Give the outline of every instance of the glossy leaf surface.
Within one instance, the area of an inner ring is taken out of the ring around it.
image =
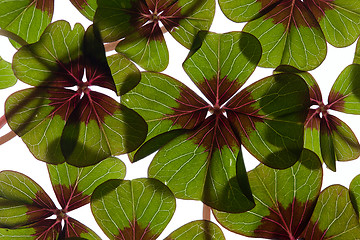
[[[355,114],[360,114],[360,65],[356,64],[353,64],[346,67],[341,73],[336,80],[332,88],[328,98],[328,104],[330,109],[346,113]]]
[[[45,192],[41,188],[38,184],[23,174],[11,171],[2,171],[0,174],[0,238],[8,233],[18,235],[25,239],[56,239],[59,234],[59,238],[82,237],[88,239],[100,239],[93,231],[81,223],[66,214],[71,211],[76,209],[90,202],[90,197],[96,187],[110,179],[117,179],[125,177],[125,165],[119,160],[115,158],[109,158],[94,166],[82,168],[78,168],[71,166],[66,163],[59,165],[48,165],[52,185],[61,207],[59,210]],[[47,219],[55,214],[56,219]]]
[[[165,240],[225,240],[225,238],[220,228],[215,224],[209,221],[205,221],[197,220],[199,221],[195,221],[188,223],[172,232],[169,236],[164,239]]]
[[[359,80],[360,69],[358,64],[352,64],[345,68],[338,77],[331,89],[328,99],[328,104],[324,104],[322,98],[320,89],[314,78],[309,73],[303,72],[288,66],[281,66],[276,69],[276,72],[289,72],[294,73],[302,77],[308,85],[310,96],[310,102],[313,107],[309,109],[309,112],[305,124],[305,136],[304,147],[317,153],[320,158],[331,170],[336,171],[336,161],[347,161],[357,159],[360,155],[360,145],[355,135],[348,125],[337,117],[333,116],[329,109],[346,113],[359,114],[358,106],[359,100],[358,94],[359,90]]]
[[[156,239],[167,225],[171,218],[175,210],[175,198],[169,189],[159,181],[155,179],[136,179],[131,181],[117,180],[111,180],[102,184],[95,190],[91,200],[91,208],[96,221],[105,233],[111,239],[124,239],[128,240],[133,239]]]
[[[231,124],[236,134],[240,136],[242,144],[246,147],[249,152],[266,165],[276,168],[287,168],[294,164],[298,159],[301,153],[303,144],[303,124],[309,103],[308,90],[306,84],[300,77],[290,74],[281,74],[268,77],[258,81],[243,90],[228,102],[225,108]]]
[[[146,132],[146,124],[139,115],[104,94],[93,91],[90,86],[98,86],[107,88],[121,94],[131,89],[139,79],[138,70],[127,60],[117,55],[109,57],[110,67],[105,56],[103,45],[97,33],[91,27],[85,32],[82,26],[77,23],[72,30],[70,26],[66,21],[59,21],[52,24],[46,29],[39,42],[21,48],[14,56],[14,67],[15,75],[22,81],[36,87],[17,92],[8,98],[6,105],[6,117],[10,127],[21,137],[35,157],[43,161],[57,164],[66,161],[71,164],[79,166],[92,165],[110,156],[122,154],[136,149],[144,140]],[[67,88],[75,85],[78,89],[74,91]],[[123,68],[127,69],[123,72],[119,73]],[[91,136],[87,132],[92,132]]]
[[[15,227],[29,224],[53,215],[53,211],[57,208],[55,205],[46,193],[38,184],[28,177],[20,173],[12,171],[2,171],[0,174],[0,227]]]
[[[301,78],[293,74],[280,74],[259,81],[232,98],[245,82],[254,70],[261,56],[261,46],[257,39],[248,33],[234,32],[219,34],[208,32],[200,32],[189,55],[183,65],[187,73],[208,101],[203,100],[183,84],[165,75],[157,73],[143,73],[141,81],[137,87],[122,97],[122,102],[143,116],[149,127],[148,141],[142,146],[141,158],[155,150],[149,146],[150,143],[160,148],[149,168],[149,175],[162,181],[180,198],[201,200],[206,204],[218,210],[233,212],[242,212],[253,208],[253,202],[240,149],[241,143],[255,156],[261,161],[278,168],[289,167],[298,160],[303,146],[303,124],[309,104],[307,86]],[[187,130],[174,138],[171,134],[175,131]],[[162,147],[167,137],[171,140]]]
[[[257,237],[273,239],[295,239],[299,236],[309,220],[313,209],[316,203],[316,198],[320,192],[322,176],[322,170],[320,162],[315,154],[305,149],[300,159],[294,166],[284,170],[278,170],[272,169],[261,164],[253,170],[248,173],[250,184],[255,199],[256,207],[247,212],[238,214],[233,214],[215,211],[215,215],[218,221],[225,227],[239,234],[251,237]]]
[[[350,199],[348,189],[340,185],[332,185],[321,192],[310,220],[304,231],[300,237],[301,237],[307,240],[326,239],[356,239],[360,234],[360,230],[359,221]]]
[[[359,23],[360,19],[359,1],[329,0],[322,1],[318,0],[282,0],[278,1],[272,0],[258,0],[254,1],[246,0],[242,1],[230,0],[220,0],[219,5],[226,16],[232,20],[238,22],[250,21],[244,28],[244,31],[251,33],[258,37],[263,47],[263,55],[259,66],[270,67],[275,67],[281,64],[285,64],[290,65],[302,70],[311,70],[319,66],[326,56],[326,41],[337,47],[341,47],[348,46],[354,42],[360,33]]]
[[[0,28],[5,29],[18,35],[22,38],[29,43],[33,43],[39,40],[40,36],[51,21],[54,9],[54,4],[53,0],[19,0],[15,1],[9,0],[2,0],[0,3]],[[19,47],[19,44],[15,43],[15,46]]]
[[[82,168],[74,167],[66,163],[58,165],[47,165],[49,172],[52,185],[59,203],[63,209],[70,211],[80,207],[90,202],[90,197],[95,188],[104,182],[111,179],[124,179],[126,170],[125,164],[118,159],[113,157],[104,160],[96,165]]]
[[[171,1],[157,0],[153,1],[129,0],[114,0],[110,1],[104,0],[98,2],[98,7],[94,19],[95,24],[99,27],[104,41],[109,42],[118,40],[124,38],[118,45],[116,50],[124,54],[145,69],[152,71],[162,71],[168,66],[168,50],[159,24],[161,23],[174,37],[178,41],[187,48],[190,48],[194,38],[199,30],[208,30],[214,16],[215,4],[214,0],[195,0],[187,1],[181,0]]]
[[[223,115],[217,116],[213,115],[205,120],[198,128],[173,140],[162,148],[155,156],[149,168],[149,176],[159,179],[167,185],[174,193],[177,198],[202,200],[204,203],[213,208],[231,212],[242,212],[251,209],[254,205],[253,200],[244,194],[242,187],[247,188],[247,181],[237,182],[237,174],[246,174],[245,170],[237,173],[237,164],[242,164],[243,160],[240,150],[240,144],[234,134],[228,121]]]
[[[11,63],[9,63],[4,60],[0,57],[0,89],[2,89],[10,87],[14,85],[17,81],[16,77],[14,75],[12,70]]]

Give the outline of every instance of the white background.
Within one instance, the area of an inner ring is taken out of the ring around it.
[[[30,153],[25,145],[19,137],[16,137],[7,143],[0,146],[0,170],[14,170],[27,175],[41,185],[54,201],[57,204],[56,198],[51,186],[45,163],[37,160]],[[344,68],[352,63],[355,50],[355,43],[347,48],[337,49],[329,45],[327,57],[320,67],[311,72],[320,86],[325,104],[332,85],[340,73]],[[175,41],[169,34],[165,34],[166,41],[169,49],[170,57],[170,63],[168,68],[163,72],[185,83],[194,90],[201,95],[185,73],[182,68],[182,63],[187,55],[188,50]],[[197,220],[202,218],[202,203],[193,201],[177,200],[177,209],[172,220],[159,239],[163,239],[174,230],[190,221]],[[360,160],[355,160],[350,162],[337,162],[337,172],[332,172],[326,169],[324,171],[323,188],[333,184],[340,184],[347,187],[353,178],[360,173]],[[65,0],[55,0],[55,9],[53,21],[64,19],[68,21],[73,25],[77,22],[82,23],[86,29],[91,23],[77,11],[69,1]],[[231,31],[240,31],[245,24],[232,22],[225,17],[217,5],[214,22],[210,30],[214,32],[223,33]],[[127,172],[126,179],[132,179],[147,176],[147,168],[153,155],[135,164],[131,164],[125,155],[118,157],[127,165]],[[69,215],[83,223],[95,231],[102,239],[107,239],[92,217],[89,204],[77,210],[71,212]],[[348,124],[358,137],[360,135],[360,116],[334,113],[338,117]],[[0,90],[0,116],[4,115],[4,102],[9,95],[14,92],[28,87],[27,85],[19,81],[15,86],[4,90]],[[11,45],[6,38],[0,36],[0,56],[10,62],[16,50]],[[245,86],[271,74],[273,69],[257,68]],[[244,157],[247,170],[253,169],[259,162],[244,150]],[[228,240],[247,239],[247,238],[233,233],[223,229],[225,235]],[[0,137],[11,130],[5,125],[0,131]]]

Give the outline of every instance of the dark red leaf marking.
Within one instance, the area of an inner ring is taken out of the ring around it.
[[[43,191],[38,191],[35,196],[37,196],[33,200],[33,204],[31,205],[27,205],[25,206],[29,209],[28,210],[26,214],[29,218],[29,222],[33,222],[38,220],[41,219],[45,219],[48,217],[53,215],[55,210],[56,210],[56,206],[55,205],[48,195]]]
[[[144,2],[140,0],[133,3],[133,7],[128,11],[131,15],[131,19],[130,21],[142,36],[152,40],[162,41],[163,37],[162,32],[159,25],[160,22],[165,26],[168,31],[172,31],[173,28],[179,26],[179,21],[184,18],[180,13],[181,9],[178,5],[177,1],[165,0],[152,0]]]
[[[216,76],[209,80],[205,79],[203,80],[205,81],[200,84],[196,84],[202,92],[211,103],[215,105],[221,106],[235,94],[240,88],[243,84],[237,83],[236,79],[230,82],[226,75],[225,77],[221,79],[217,76]]]
[[[57,237],[61,230],[62,226],[61,227],[61,222],[55,219],[47,219],[36,223],[32,225],[29,226],[32,227],[35,229],[35,234],[33,234],[33,236],[37,236],[36,240],[55,239],[57,239]]]
[[[251,92],[243,90],[232,99],[224,108],[225,109],[229,119],[231,119],[230,123],[232,124],[236,133],[240,135],[242,131],[246,137],[249,138],[247,132],[250,132],[256,130],[255,123],[264,121],[264,117],[257,114],[260,109],[256,109],[250,105],[257,101],[251,97]]]
[[[201,145],[205,147],[207,152],[211,155],[214,148],[221,150],[224,145],[231,149],[234,147],[239,147],[240,143],[234,133],[231,127],[227,118],[221,113],[215,113],[206,119],[197,129],[194,134],[189,137],[189,141],[191,139],[195,140],[196,144]]]
[[[54,186],[54,190],[56,194],[56,196],[63,210],[67,212],[71,211],[87,204],[90,202],[90,196],[86,195],[85,195],[80,191],[77,188],[77,184],[76,182],[75,186],[71,185],[69,187],[62,185],[56,185]]]
[[[319,22],[323,16],[325,16],[325,11],[333,9],[332,2],[335,0],[304,0],[304,3],[310,10]]]
[[[308,27],[314,27],[319,28],[319,25],[315,18],[310,11],[304,4],[301,0],[283,0],[275,5],[273,9],[264,15],[266,19],[272,19],[274,24],[283,24],[287,30],[292,26],[297,28],[301,26]]]
[[[319,87],[318,84],[314,83],[314,85],[310,86],[309,87],[310,103],[310,105],[320,105],[318,104],[322,103],[322,95]]]
[[[159,235],[155,235],[150,232],[151,231],[150,226],[150,222],[146,228],[143,228],[138,224],[136,219],[132,222],[130,222],[130,227],[127,227],[121,230],[122,229],[119,229],[119,233],[116,237],[115,235],[115,239],[122,240],[153,240],[157,239]]]
[[[295,197],[293,201],[288,207],[284,208],[281,203],[277,202],[277,206],[269,208],[270,212],[270,215],[264,217],[261,221],[262,224],[254,231],[256,237],[268,238],[269,239],[289,240],[293,240],[297,239],[304,229],[306,225],[310,219],[315,206],[316,202],[310,201],[303,203],[297,201]]]
[[[48,105],[54,107],[54,109],[51,113],[51,116],[57,115],[61,117],[62,119],[66,121],[79,102],[80,100],[80,94],[77,92],[70,90],[58,88],[48,88],[47,91],[49,98],[47,98],[51,101]]]
[[[116,87],[110,70],[107,64],[100,64],[99,61],[95,61],[91,63],[89,61],[86,65],[86,73],[87,81],[89,86],[94,85],[102,87],[107,88],[116,92]]]
[[[85,234],[89,232],[86,227],[83,224],[72,218],[68,217],[65,221],[65,224],[63,230],[63,235],[67,238],[75,237],[79,237],[82,235],[80,234]]]
[[[57,65],[55,69],[52,69],[52,73],[53,73],[49,79],[47,79],[46,86],[57,87],[70,87],[75,86],[82,82],[82,80],[84,72],[84,68],[85,66],[82,58],[80,56],[78,59],[70,61],[69,63],[64,63],[60,61],[57,61]]]
[[[91,91],[87,91],[84,95],[77,107],[77,109],[73,112],[77,115],[73,117],[72,121],[78,122],[80,121],[88,124],[90,120],[95,120],[100,126],[104,121],[106,116],[112,116],[116,111],[121,109],[120,104],[113,99],[103,94],[97,92]]]
[[[334,116],[329,114],[325,115],[322,118],[321,124],[326,125],[326,129],[329,131],[328,134],[331,134],[331,130],[332,131],[337,131],[337,127],[340,126],[341,126],[341,120]]]
[[[78,9],[80,10],[84,10],[85,5],[86,6],[89,6],[88,2],[86,1],[88,0],[70,0],[73,5]]]
[[[336,91],[331,90],[328,99],[328,105],[329,109],[337,110],[338,111],[342,111],[344,110],[344,106],[345,102],[344,99],[349,96],[348,95],[344,95],[339,92],[334,92]]]
[[[179,103],[178,107],[171,109],[174,111],[172,114],[168,114],[162,119],[171,119],[174,124],[179,124],[182,128],[187,129],[191,129],[203,122],[209,109],[209,105],[190,89],[186,87],[180,87],[181,90],[179,99],[175,100]]]
[[[324,239],[324,237],[327,231],[327,229],[324,230],[326,231],[323,231],[319,228],[318,221],[317,221],[314,223],[310,221],[308,225],[306,227],[304,231],[301,235],[301,239],[310,240],[320,240]]]
[[[320,130],[320,117],[319,112],[314,109],[309,109],[309,110],[306,121],[305,122],[304,127],[307,128],[313,129]]]
[[[54,7],[54,0],[34,0],[35,6],[35,7],[43,12],[47,12],[49,16],[51,16],[53,15]]]

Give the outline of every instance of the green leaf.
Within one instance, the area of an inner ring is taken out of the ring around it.
[[[353,64],[346,67],[340,74],[333,85],[328,98],[328,105],[329,109],[330,109],[346,113],[355,114],[360,114],[360,65],[356,64]]]
[[[246,211],[252,208],[254,204],[248,193],[243,191],[249,183],[246,181],[238,182],[237,174],[240,175],[245,173],[239,172],[242,168],[237,168],[238,164],[243,161],[240,150],[240,144],[232,131],[228,120],[222,115],[213,115],[205,120],[199,127],[189,133],[181,135],[160,149],[154,158],[149,168],[149,176],[159,179],[167,185],[174,193],[177,198],[188,199],[201,200],[210,207],[224,211],[235,212],[241,212]],[[242,170],[246,173],[245,169]]]
[[[123,61],[121,56],[108,57],[112,70],[108,65],[103,44],[95,27],[90,26],[85,33],[82,26],[77,23],[72,30],[69,23],[64,21],[58,21],[48,26],[39,42],[21,48],[14,56],[14,68],[16,76],[22,81],[36,87],[31,89],[21,91],[9,97],[6,103],[6,117],[10,127],[21,137],[35,157],[45,162],[58,164],[66,161],[71,164],[79,166],[86,166],[95,164],[108,157],[133,151],[141,144],[146,136],[146,124],[139,115],[107,96],[92,90],[91,86],[98,86],[110,89],[121,94],[131,89],[139,79],[139,71],[128,61]],[[77,86],[77,92],[67,88]],[[124,67],[128,68],[121,73],[117,73]],[[85,74],[86,79],[82,80]],[[90,131],[92,135],[86,133]]]
[[[131,162],[136,162],[140,160],[153,153],[170,141],[186,132],[186,130],[182,129],[177,129],[175,130],[169,131],[152,138],[142,145],[135,153],[132,158],[130,158]]]
[[[52,185],[59,203],[64,210],[70,211],[78,208],[90,202],[91,195],[96,187],[108,180],[113,179],[123,179],[125,176],[126,168],[124,163],[115,157],[111,157],[104,160],[96,165],[82,168],[74,167],[66,163],[57,165],[47,165]]]
[[[188,1],[182,0],[170,1],[160,0],[152,1],[130,0],[113,0],[111,1],[99,0],[97,10],[94,19],[94,23],[99,27],[102,36],[105,42],[110,42],[122,39],[116,48],[116,50],[124,54],[145,69],[151,71],[161,72],[167,67],[169,59],[167,48],[163,34],[159,24],[161,23],[175,38],[178,41],[186,47],[190,47],[196,34],[200,30],[208,30],[212,21],[215,9],[215,4],[214,0],[194,0]]]
[[[115,54],[108,57],[107,56],[107,61],[109,65],[113,79],[116,86],[117,95],[122,95],[126,93],[132,89],[139,83],[141,79],[141,75],[140,72],[136,66],[130,61],[127,58],[120,54]]]
[[[191,51],[197,51],[189,55],[183,65],[184,69],[192,80],[212,104],[221,106],[232,96],[236,93],[253,72],[261,56],[261,45],[255,37],[249,34],[241,32],[233,32],[222,34],[218,34],[210,32],[201,32],[198,37],[201,45]]]
[[[333,132],[332,121],[331,121],[327,118],[322,118],[320,122],[320,140],[321,152],[322,158],[328,168],[333,171],[336,171],[336,158],[334,142]]]
[[[357,41],[357,42],[355,54],[353,63],[358,64],[360,64],[360,40]]]
[[[232,126],[236,134],[241,137],[241,142],[251,154],[266,165],[276,168],[286,168],[291,166],[299,159],[303,146],[303,134],[305,117],[309,107],[309,91],[303,79],[294,74],[285,73],[271,76],[258,81],[243,90],[229,101],[226,105],[226,112]]]
[[[95,14],[96,8],[97,8],[97,4],[96,0],[70,0],[71,3],[78,9],[80,13],[90,20],[92,21]]]
[[[358,215],[359,215],[360,203],[360,188],[359,190],[360,184],[360,175],[357,175],[351,182],[349,188],[349,192],[351,201],[355,210],[357,214]]]
[[[318,23],[313,15],[307,9],[301,1],[281,1],[274,8],[263,11],[267,12],[259,18],[248,23],[243,30],[252,34],[259,39],[263,48],[263,54],[258,66],[267,67],[275,67],[281,64],[291,65],[301,70],[311,70],[319,66],[326,56],[326,43],[325,38]],[[266,1],[261,1],[263,5]]]
[[[185,85],[177,80],[166,75],[158,73],[143,72],[141,76],[141,81],[138,86],[121,98],[122,103],[138,112],[145,120],[148,125],[148,134],[146,140],[147,141],[157,136],[176,129],[191,129],[198,125],[205,119],[208,108],[208,104],[189,88]],[[157,145],[158,143],[159,138],[157,138]]]
[[[167,225],[171,218],[175,210],[175,198],[169,189],[156,179],[136,179],[131,181],[119,180],[110,180],[97,187],[92,196],[91,201],[91,208],[96,221],[105,233],[111,239],[156,239]]]
[[[166,69],[168,65],[169,61],[169,53],[163,36],[159,27],[157,26],[154,31],[159,33],[157,39],[155,40],[141,36],[138,32],[136,32],[130,35],[126,36],[124,40],[120,41],[116,48],[116,51],[121,53],[130,59],[135,62],[141,67],[149,71],[160,72]]]
[[[14,236],[19,239],[32,240],[52,240],[57,239],[60,233],[61,229],[61,224],[54,219],[48,219],[24,228],[12,229],[0,228],[0,239],[8,240],[9,239],[14,239]]]
[[[321,188],[322,172],[321,164],[315,153],[305,149],[304,150],[298,163],[287,169],[281,170],[272,169],[261,164],[253,170],[248,173],[250,184],[252,190],[256,205],[252,210],[244,213],[230,213],[214,211],[215,216],[221,225],[234,232],[245,236],[274,239],[297,239],[303,230],[310,218]]]
[[[0,3],[0,28],[7,30],[16,34],[23,38],[23,39],[29,43],[33,43],[38,41],[45,28],[50,24],[53,15],[54,7],[54,0],[47,1],[39,0],[19,0],[15,1],[9,0],[2,0]],[[15,43],[14,42],[14,46],[19,47],[19,44]]]
[[[28,177],[20,173],[12,171],[2,171],[0,174],[0,227],[15,227],[29,224],[46,218],[52,215],[56,207],[50,198],[42,188],[38,184]]]
[[[310,10],[317,19],[323,31],[327,41],[332,45],[336,47],[343,47],[351,45],[358,37],[360,33],[360,11],[359,7],[360,1],[358,0],[351,1],[341,0],[333,0],[331,1],[305,1],[304,3]]]
[[[67,162],[72,165],[80,167],[87,166],[95,164],[108,157],[122,154],[133,151],[145,140],[147,129],[145,121],[134,111],[120,104],[111,98],[97,92],[90,92],[89,97],[85,95],[69,117],[63,130],[61,137],[61,149]],[[90,105],[90,109],[86,108]],[[82,111],[84,109],[87,111]]]
[[[347,124],[342,121],[336,117],[329,114],[323,118],[320,129],[321,131],[320,144],[321,142],[322,153],[325,163],[329,163],[325,160],[325,156],[330,162],[329,167],[332,165],[335,165],[335,160],[340,161],[347,161],[357,159],[360,155],[360,145],[355,135]],[[335,166],[332,166],[333,170],[335,171]],[[324,128],[324,130],[321,129]]]
[[[301,236],[299,236],[307,240],[328,239],[356,239],[360,234],[360,230],[359,221],[350,199],[348,189],[340,185],[332,185],[321,192],[313,213],[309,222]]]
[[[79,59],[82,54],[81,50],[85,33],[84,28],[79,24],[75,24],[72,30],[69,23],[65,21],[58,21],[48,26],[38,42],[23,47],[14,55],[13,62],[13,67],[15,75],[22,81],[32,86],[39,86],[43,87],[54,86],[61,86],[68,87],[75,86],[79,80],[81,81],[83,75],[83,71],[78,70],[77,65],[81,64]]]
[[[171,18],[163,20],[163,24],[167,31],[181,44],[187,48],[190,49],[198,32],[202,30],[207,30],[210,28],[215,12],[215,0],[177,0],[176,5],[180,10],[180,11],[173,9],[171,11],[173,15],[178,17],[178,19],[174,18],[178,21],[178,26],[174,26]],[[161,0],[157,2],[164,2],[164,0]]]
[[[165,240],[225,240],[225,238],[220,228],[215,224],[209,221],[201,220],[197,220],[199,221],[195,221],[188,223],[172,232],[169,236],[164,239]]]
[[[13,86],[17,82],[17,78],[14,75],[12,69],[11,63],[9,63],[4,60],[0,57],[0,89],[8,88],[9,87]]]
[[[101,239],[96,233],[86,226],[85,225],[70,217],[68,217],[68,218],[65,222],[64,229],[63,227],[62,234],[64,235],[66,239],[70,238],[77,237],[83,238],[87,240],[101,240]]]
[[[73,111],[75,105],[80,100],[76,97],[72,97],[75,91],[69,90],[36,88],[32,88],[19,91],[11,95],[7,100],[5,104],[5,112],[8,124],[15,133],[20,136],[34,156],[36,158],[40,160],[55,164],[61,163],[65,161],[60,148],[60,138],[65,122],[68,118],[69,112]],[[52,101],[52,99],[60,99],[60,101]]]

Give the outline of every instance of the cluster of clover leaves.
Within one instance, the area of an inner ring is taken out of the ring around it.
[[[53,22],[54,0],[0,0],[0,34],[6,36],[18,50],[10,64],[0,58],[0,88],[10,87],[20,80],[30,87],[14,93],[6,100],[4,116],[0,118],[0,127],[8,124],[14,134],[20,136],[35,158],[47,163],[50,179],[61,210],[40,186],[26,175],[12,171],[0,171],[0,239],[100,239],[92,230],[68,215],[71,211],[90,203],[92,212],[99,226],[110,239],[133,240],[156,240],[169,222],[175,210],[175,198],[199,200],[212,209],[218,223],[234,232],[245,236],[287,240],[360,239],[359,211],[360,205],[360,175],[355,178],[348,189],[339,185],[333,185],[321,191],[323,164],[335,172],[336,162],[357,159],[360,155],[360,144],[351,129],[342,121],[331,114],[331,110],[360,115],[360,44],[358,44],[353,64],[345,68],[335,81],[326,104],[322,100],[320,89],[313,77],[307,72],[319,66],[326,56],[327,43],[337,47],[352,45],[360,34],[360,0],[218,0],[141,0],[69,0],[93,24],[86,31],[79,23],[72,27],[65,20]],[[169,63],[169,55],[164,36],[166,32],[190,51],[182,67],[206,99],[202,98],[182,82],[162,73]],[[188,223],[171,233],[165,240],[220,240],[225,238],[218,225],[205,219]],[[157,151],[148,169],[148,178],[125,180],[125,165],[114,156],[127,153],[133,163]],[[247,23],[243,30],[220,34],[208,31],[214,16],[216,3],[230,20]],[[257,66],[276,68],[274,74],[242,88]],[[262,163],[247,173],[242,155],[242,146]],[[115,99],[93,88],[105,88],[116,93],[120,99]],[[113,46],[117,53],[107,56],[106,49]],[[138,66],[146,70],[140,73]],[[6,141],[2,135],[1,144]]]

